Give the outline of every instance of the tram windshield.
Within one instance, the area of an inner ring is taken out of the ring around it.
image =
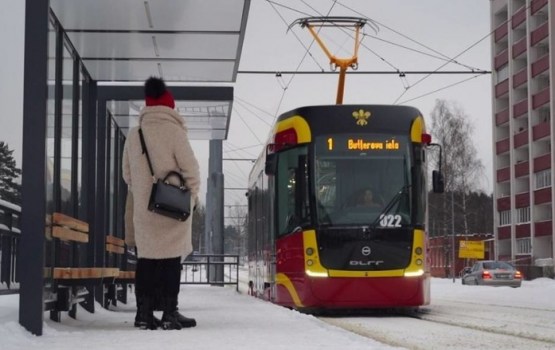
[[[411,211],[410,205],[411,187],[410,145],[407,136],[374,134],[362,135],[327,135],[316,138],[314,156],[314,177],[317,224],[337,226],[368,225],[386,228],[401,227],[410,223]]]

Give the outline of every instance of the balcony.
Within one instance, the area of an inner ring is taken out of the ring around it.
[[[529,167],[530,163],[529,161],[525,161],[517,164],[514,166],[515,172],[515,178],[516,178],[529,175]]]
[[[497,28],[496,27],[494,37],[495,42],[497,42],[501,39],[507,36],[508,32],[508,24],[506,21],[503,23]]]
[[[515,12],[515,13],[512,17],[511,24],[512,22],[512,29],[516,28],[526,20],[526,7],[524,6]]]
[[[529,134],[528,130],[524,130],[518,133],[513,136],[513,146],[514,148],[518,148],[524,145],[527,145],[528,143],[528,134]]]
[[[532,96],[532,109],[536,109],[550,102],[550,91],[549,87],[544,88],[544,89]]]
[[[510,180],[510,169],[509,167],[505,167],[507,168],[498,169],[496,179],[497,177],[497,183],[501,183]]]
[[[551,236],[552,234],[552,220],[548,220],[548,221],[537,222],[533,225],[535,225],[535,236]]]
[[[531,32],[530,36],[531,38],[530,43],[531,41],[531,46],[533,46],[540,42],[544,39],[548,37],[549,33],[548,21],[544,23],[537,28]]]
[[[524,68],[513,76],[513,88],[515,88],[521,85],[526,82],[527,82],[527,68]]]
[[[550,169],[551,167],[551,154],[549,153],[538,157],[534,158],[533,163],[534,161],[533,168],[533,172],[538,172],[542,170]]]
[[[531,73],[532,77],[534,77],[546,71],[548,71],[550,66],[549,55],[544,55],[533,63],[532,62],[531,69]]]
[[[537,140],[541,139],[550,135],[550,122],[546,121],[548,122],[542,122],[534,126],[533,127],[532,137],[534,141]]]
[[[525,114],[528,112],[528,99],[525,99],[513,105],[513,118],[516,118]]]
[[[496,154],[501,154],[506,152],[509,151],[510,144],[510,140],[511,139],[507,138],[506,139],[496,142]]]
[[[534,204],[536,205],[546,203],[551,203],[551,187],[549,187],[540,189],[534,191]]]
[[[510,197],[507,196],[507,197],[498,198],[497,201],[497,211],[503,211],[510,210],[511,207],[510,202]]]
[[[521,193],[516,195],[515,198],[515,208],[524,208],[530,206],[530,193],[528,192],[524,192],[526,193]]]
[[[496,98],[502,97],[503,96],[507,94],[509,90],[509,81],[510,80],[506,79],[505,80],[499,83],[495,86],[495,94]]]
[[[498,227],[498,239],[502,240],[503,239],[510,239],[511,235],[511,227],[509,226],[504,226],[502,227]]]
[[[546,5],[547,5],[548,1],[549,0],[532,0],[531,5],[531,13],[532,15],[535,14],[535,13]]]
[[[515,225],[515,234],[516,238],[521,238],[530,237],[531,235],[531,226],[529,223],[525,223],[523,224],[519,224]]]
[[[505,49],[496,56],[495,55],[494,62],[494,66],[496,70],[497,70],[504,65],[508,63],[508,57],[509,59],[508,53],[508,49]]]
[[[495,114],[496,125],[499,126],[508,122],[509,120],[509,110],[508,108]]]
[[[514,59],[516,58],[527,51],[527,40],[526,35],[512,46],[512,58]]]

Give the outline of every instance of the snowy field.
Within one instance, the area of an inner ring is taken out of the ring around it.
[[[40,337],[33,336],[18,325],[18,295],[0,296],[0,350],[42,349],[73,350],[77,348],[90,349],[105,349],[125,347],[135,350],[160,348],[171,349],[350,349],[555,349],[555,281],[548,279],[524,281],[521,288],[469,286],[462,286],[459,279],[454,285],[451,279],[432,279],[432,303],[417,317],[382,315],[354,317],[317,318],[258,300],[229,288],[202,286],[184,286],[180,295],[180,309],[185,315],[197,318],[197,328],[175,331],[142,331],[133,327],[134,301],[110,311],[97,306],[93,315],[80,308],[75,321],[64,312],[61,324],[50,321],[45,313],[44,335]]]

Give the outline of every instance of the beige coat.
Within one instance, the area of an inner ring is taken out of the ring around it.
[[[134,238],[140,258],[161,259],[183,257],[192,252],[192,214],[187,221],[181,222],[146,210],[153,182],[145,154],[143,155],[137,126],[129,131],[125,144],[122,164],[124,181],[128,184],[133,197],[132,204]],[[183,118],[174,110],[165,106],[146,107],[141,111],[139,122],[141,126],[156,178],[164,178],[169,171],[175,170],[181,173],[191,191],[192,207],[198,202],[198,195],[200,184],[199,166],[189,142]]]

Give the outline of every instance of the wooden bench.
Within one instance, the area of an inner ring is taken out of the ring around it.
[[[92,291],[94,287],[104,283],[113,283],[119,275],[119,267],[87,267],[87,248],[89,240],[89,225],[85,222],[61,213],[54,213],[47,219],[48,229],[46,233],[47,240],[51,243],[52,266],[45,269],[45,277],[50,286],[50,294],[45,301],[45,310],[50,311],[50,318],[55,321],[61,321],[61,311],[68,311],[70,317],[76,318],[76,304],[81,304],[87,311],[94,312],[94,300]]]
[[[127,297],[128,287],[135,283],[135,270],[126,270],[133,265],[128,262],[129,256],[128,258],[129,253],[124,240],[109,234],[105,239],[106,245],[106,266],[117,267],[119,270],[118,275],[115,279],[113,284],[107,285],[107,289],[105,290],[104,307],[108,308],[110,304],[117,306],[117,302],[120,301],[127,304]]]

